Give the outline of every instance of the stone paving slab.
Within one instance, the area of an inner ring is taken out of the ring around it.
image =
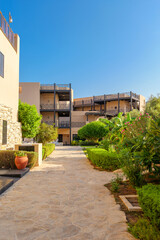
[[[0,169],[0,176],[14,177],[19,178],[23,177],[25,174],[29,172],[29,168],[26,168],[21,170],[15,169]]]
[[[113,177],[113,173],[108,173],[104,171],[96,171],[90,164],[80,147],[67,147],[59,146],[41,166],[35,168],[17,182],[5,193],[0,198],[0,240],[87,240],[91,239],[96,240],[126,240],[133,239],[127,231],[127,227],[125,215],[120,209],[119,205],[116,204],[114,198],[104,186],[104,184],[110,181]]]
[[[9,188],[14,182],[14,180],[10,178],[4,177],[0,177],[0,194],[1,194]]]

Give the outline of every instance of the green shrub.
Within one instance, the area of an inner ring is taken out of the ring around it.
[[[16,169],[15,162],[15,154],[19,152],[19,151],[2,150],[0,152],[0,168],[5,168],[10,169],[8,168]],[[25,150],[25,152],[27,155],[28,159],[28,163],[27,167],[32,168],[35,166],[38,160],[38,156],[37,153],[33,152],[26,152]]]
[[[118,192],[119,188],[119,184],[116,180],[112,180],[111,183],[111,191],[114,192]]]
[[[104,169],[112,171],[117,169],[121,167],[119,159],[120,157],[120,155],[115,152],[109,152],[104,149],[98,148],[88,148],[87,150],[88,156],[92,163],[95,165]]]
[[[149,220],[144,218],[140,218],[136,223],[135,225],[130,227],[129,230],[129,232],[133,234],[133,236],[141,240],[156,240],[160,239],[160,233],[156,228],[152,226]]]
[[[55,144],[49,143],[45,145],[42,147],[42,158],[43,160],[49,156],[55,149]]]
[[[88,140],[84,141],[81,141],[79,142],[80,146],[97,146],[100,144],[98,142],[90,141],[86,141]]]
[[[75,140],[74,139],[71,143],[72,146],[78,146],[79,144],[79,142]]]
[[[121,163],[122,169],[125,175],[129,180],[130,184],[133,186],[141,187],[144,183],[144,175],[142,174],[144,169],[141,159],[139,155],[139,153],[133,152],[131,152],[129,148],[126,148],[120,151],[121,156],[120,161],[121,159]]]
[[[148,217],[151,221],[152,225],[154,225],[158,227],[159,230],[160,228],[160,185],[146,184],[148,185],[143,186],[142,188],[138,189],[139,202],[146,217]]]
[[[81,139],[85,139],[95,141],[97,141],[102,138],[107,134],[108,130],[109,129],[107,129],[105,124],[99,121],[95,121],[91,122],[87,124],[78,130],[78,137]]]
[[[49,125],[45,123],[41,123],[41,125],[40,125],[38,134],[36,136],[36,141],[40,143],[45,144],[52,142],[56,140],[58,136],[58,129],[53,125]]]

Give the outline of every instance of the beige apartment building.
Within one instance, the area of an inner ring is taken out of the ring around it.
[[[18,113],[19,91],[19,50],[20,42],[18,34],[14,34],[9,25],[0,11],[0,149],[13,148],[16,143],[21,143],[22,138],[21,131],[21,126],[18,120]]]
[[[72,140],[76,139],[77,137],[78,130],[87,123],[97,120],[100,117],[106,117],[110,118],[116,116],[120,112],[126,113],[134,109],[143,110],[145,106],[145,98],[141,95],[136,94],[131,92],[104,95],[82,98],[73,99],[73,91],[70,84],[45,84],[26,82],[25,84],[24,82],[19,84],[21,89],[20,97],[21,101],[36,105],[37,109],[42,115],[42,121],[48,124],[55,124],[56,127],[58,127],[58,140],[66,145],[70,144]]]

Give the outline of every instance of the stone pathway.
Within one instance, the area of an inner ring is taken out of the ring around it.
[[[101,171],[94,170],[87,159],[80,147],[58,147],[47,160],[43,162],[42,166],[34,168],[33,170],[17,182],[4,194],[0,196],[0,240],[88,240],[126,240],[133,239],[127,231],[126,219],[124,214],[120,209],[119,205],[116,205],[114,199],[110,193],[103,185],[110,181],[114,174]]]

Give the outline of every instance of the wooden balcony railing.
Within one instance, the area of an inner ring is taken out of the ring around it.
[[[17,44],[15,40],[16,36],[16,33],[15,35],[7,22],[3,16],[1,12],[0,13],[0,28],[7,38],[15,50],[16,50],[16,44]]]

